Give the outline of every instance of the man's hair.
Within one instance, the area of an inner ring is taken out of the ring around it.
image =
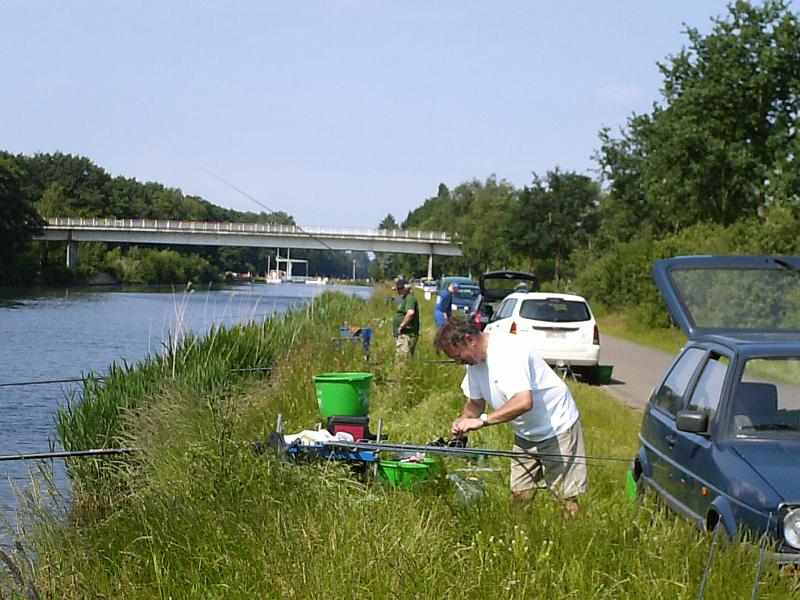
[[[454,316],[446,321],[446,322],[438,332],[434,341],[434,345],[437,350],[444,351],[445,346],[452,347],[463,347],[466,343],[466,336],[470,335],[474,336],[481,333],[480,328],[474,322],[464,318]]]

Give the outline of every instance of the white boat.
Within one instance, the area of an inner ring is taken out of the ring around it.
[[[314,285],[325,285],[329,282],[327,277],[321,278],[322,277],[318,277],[315,279],[308,279],[304,282],[307,284]]]
[[[269,270],[266,276],[266,283],[271,284],[279,284],[283,282],[283,278],[285,274],[284,272],[277,270]]]

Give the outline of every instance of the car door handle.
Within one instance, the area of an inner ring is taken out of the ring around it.
[[[676,435],[672,434],[670,435],[665,436],[665,439],[669,448],[673,448],[676,442]]]

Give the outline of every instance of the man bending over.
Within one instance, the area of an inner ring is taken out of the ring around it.
[[[435,346],[459,363],[467,365],[461,389],[467,398],[462,415],[452,423],[452,432],[457,435],[506,422],[514,430],[515,438],[513,450],[527,453],[529,458],[511,459],[511,490],[515,500],[531,501],[539,488],[549,488],[563,504],[566,517],[574,517],[579,511],[578,495],[587,491],[587,473],[582,426],[577,406],[567,386],[539,355],[532,350],[530,341],[524,337],[496,332],[481,332],[477,325],[464,319],[452,318],[445,323],[436,336]],[[487,402],[493,411],[486,412]]]

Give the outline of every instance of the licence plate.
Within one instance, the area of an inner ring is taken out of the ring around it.
[[[549,330],[547,331],[546,332],[546,338],[557,338],[561,339],[565,338],[566,335],[564,331],[553,330]]]

